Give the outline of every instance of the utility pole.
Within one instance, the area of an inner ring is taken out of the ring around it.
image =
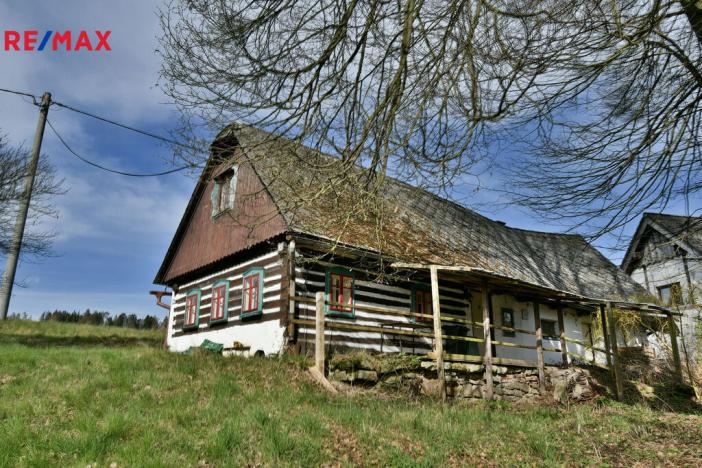
[[[20,202],[13,237],[7,257],[6,266],[0,281],[0,319],[5,320],[7,317],[11,295],[13,287],[17,264],[19,258],[32,192],[34,181],[36,174],[47,116],[51,102],[51,96],[50,92],[45,92],[41,99],[39,120],[37,124],[29,166],[24,181],[24,190]]]

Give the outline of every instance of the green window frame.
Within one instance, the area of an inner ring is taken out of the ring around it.
[[[350,270],[338,267],[334,267],[326,269],[325,276],[325,315],[335,317],[355,318],[355,274]],[[351,305],[347,306],[332,300],[332,280],[338,277],[341,281],[341,296],[343,301],[343,292],[346,288],[344,282],[346,278],[350,278],[351,282],[350,291]]]
[[[262,315],[263,311],[264,269],[259,267],[248,269],[242,276],[242,287],[241,318],[253,317]],[[252,297],[255,291],[256,297]]]
[[[183,329],[191,329],[199,327],[200,313],[201,293],[200,289],[194,289],[186,292],[185,316],[184,318]],[[194,314],[194,318],[192,322],[190,321],[191,313],[191,308],[192,304],[191,300],[194,300],[194,308],[195,306]]]
[[[209,325],[222,323],[228,320],[229,287],[229,281],[225,280],[219,280],[213,284],[211,292],[210,304],[210,318]],[[219,301],[223,300],[223,311],[222,317],[215,318],[215,311],[219,304],[215,304],[215,300]],[[223,295],[219,295],[222,287],[224,287],[224,291]]]
[[[411,318],[413,322],[420,323],[418,322],[427,323],[433,323],[433,306],[431,289],[427,287],[413,287],[411,295],[411,308],[412,314],[426,314],[426,308],[429,307],[429,315],[432,315],[432,318],[418,317],[414,315]],[[423,310],[417,310],[423,304]],[[421,301],[419,299],[421,295]]]

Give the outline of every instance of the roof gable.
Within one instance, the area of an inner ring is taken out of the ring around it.
[[[702,217],[696,217],[651,213],[644,213],[621,264],[621,269],[630,274],[634,267],[637,255],[649,240],[649,231],[654,231],[681,248],[689,254],[699,256],[702,251]]]
[[[169,284],[181,276],[212,264],[224,258],[263,242],[287,231],[287,226],[276,205],[252,166],[244,160],[239,165],[234,209],[213,219],[211,197],[214,186],[213,176],[221,173],[222,165],[215,164],[211,158],[197,184],[156,277],[154,282],[158,284]],[[231,166],[238,156],[234,153],[226,164]]]

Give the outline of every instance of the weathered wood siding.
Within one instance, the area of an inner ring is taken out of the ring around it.
[[[329,261],[319,260],[317,252],[302,249],[297,251],[296,279],[296,296],[314,299],[316,293],[325,291],[326,271],[331,268],[343,268],[352,271],[355,277],[355,306],[383,307],[407,313],[412,308],[412,295],[414,290],[429,290],[429,278],[419,278],[415,281],[402,281],[391,283],[382,283],[375,280],[376,275],[365,271],[339,258]],[[404,336],[388,333],[327,329],[325,331],[325,343],[328,352],[352,349],[362,349],[383,352],[397,352],[425,354],[433,349],[433,339],[429,337]],[[481,291],[471,290],[462,284],[442,279],[440,275],[439,284],[442,316],[451,316],[480,323],[482,319]],[[411,317],[397,316],[356,309],[354,318],[326,316],[326,322],[341,322],[364,326],[380,326],[410,331],[415,330],[433,334],[433,322],[425,322],[419,329]],[[497,326],[503,325],[501,313],[503,308],[513,310],[516,328],[534,329],[533,303],[519,301],[509,294],[491,294],[492,322]],[[578,316],[573,309],[563,308],[566,337],[584,341],[589,341],[589,316]],[[314,354],[314,325],[298,325],[295,337],[303,354]],[[531,361],[536,361],[536,350],[496,345],[496,356]],[[483,337],[482,327],[444,322],[442,325],[445,335]],[[472,342],[445,340],[445,352],[452,354],[482,354],[482,346]],[[535,335],[516,332],[512,337],[498,329],[492,332],[496,340],[531,346],[535,346]],[[295,308],[296,319],[315,321],[315,304],[297,302]],[[542,319],[557,321],[556,309],[545,305],[541,305]],[[561,364],[561,352],[547,351],[543,355],[548,364]],[[559,338],[546,338],[543,343],[546,348],[560,348]],[[567,343],[568,351],[585,355],[585,349],[577,343]]]
[[[408,281],[385,284],[375,280],[375,274],[365,272],[361,269],[357,269],[342,260],[337,259],[332,262],[323,262],[315,259],[317,253],[298,249],[295,270],[296,296],[314,299],[316,293],[325,291],[325,275],[328,268],[338,267],[350,270],[354,273],[354,305],[359,306],[370,306],[383,307],[403,312],[410,311],[413,288],[429,290],[429,280],[412,282]],[[326,329],[325,334],[325,342],[329,350],[364,349],[382,352],[399,352],[425,354],[432,349],[433,341],[429,338],[360,331],[336,330]],[[326,316],[327,322],[344,322],[359,325],[381,326],[390,328],[432,332],[432,322],[425,322],[419,329],[414,325],[411,317],[395,316],[356,309],[354,318]],[[465,288],[458,284],[440,281],[442,315],[451,315],[461,318],[466,318],[470,312],[470,302]],[[299,325],[297,329],[297,338],[302,353],[310,354],[314,353],[314,327]],[[315,305],[297,302],[295,306],[296,319],[314,320],[315,312]],[[472,327],[463,327],[462,334],[472,334]]]
[[[193,196],[194,208],[188,219],[184,218],[174,239],[173,251],[162,282],[168,285],[183,275],[201,268],[285,232],[286,225],[270,196],[253,169],[247,164],[240,164],[238,173],[235,206],[231,213],[212,219],[211,194],[215,184],[210,177],[205,183],[199,183]]]
[[[181,351],[191,346],[198,346],[205,338],[230,346],[234,340],[252,346],[252,351],[262,350],[267,354],[280,352],[283,344],[283,328],[280,323],[282,310],[286,310],[287,293],[283,279],[286,274],[283,268],[283,256],[285,252],[277,249],[182,285],[173,298],[171,312],[168,343],[171,349]],[[250,269],[255,267],[263,268],[264,276],[262,287],[263,299],[263,309],[261,316],[241,318],[243,274]],[[226,322],[210,324],[212,286],[220,280],[229,280],[228,318]],[[183,328],[185,316],[185,304],[187,293],[194,290],[201,290],[199,324],[196,329]]]

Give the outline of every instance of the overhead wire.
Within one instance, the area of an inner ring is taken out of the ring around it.
[[[73,155],[83,162],[96,168],[112,173],[130,177],[154,177],[167,175],[182,171],[192,167],[191,165],[185,165],[170,170],[154,173],[132,173],[109,168],[89,160],[76,152],[64,139],[55,128],[47,117],[47,123],[54,134],[66,149]]]
[[[51,104],[118,127],[173,145],[194,151],[202,152],[203,150],[194,146],[179,142],[170,138],[115,121],[106,117],[82,110],[57,101],[52,101]],[[79,154],[73,149],[59,133],[47,117],[47,123],[54,134],[65,148],[73,155],[83,162],[96,168],[115,174],[131,177],[154,177],[167,175],[179,172],[194,167],[191,163],[170,170],[154,173],[136,173],[117,170],[109,168],[90,160]],[[38,98],[33,94],[21,91],[3,88],[0,88],[0,92],[4,92],[25,97],[31,97],[34,105],[38,105]]]
[[[89,117],[117,126],[121,128],[135,132],[161,141],[167,143],[194,151],[202,152],[203,149],[185,143],[179,142],[170,138],[130,126],[92,113],[67,105],[57,101],[52,101],[52,104],[83,115]]]

